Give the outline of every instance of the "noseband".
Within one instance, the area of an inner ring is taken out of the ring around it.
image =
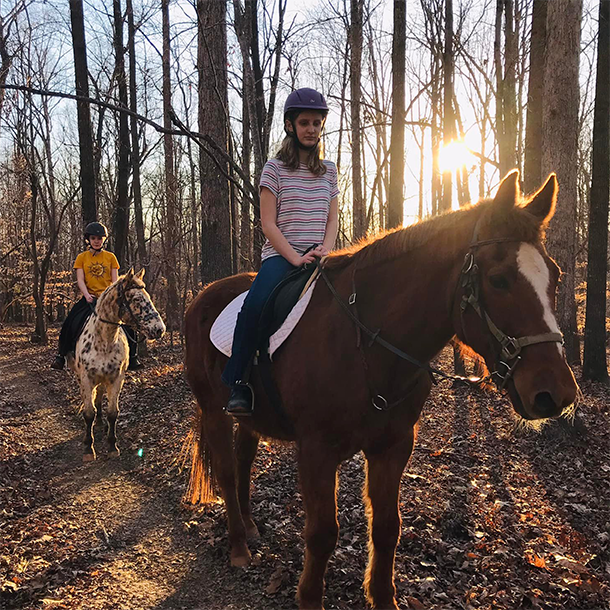
[[[460,315],[462,331],[466,338],[466,331],[464,321],[464,315],[467,308],[472,307],[484,323],[484,327],[488,334],[495,353],[495,369],[491,374],[491,378],[500,390],[504,390],[506,385],[513,375],[515,370],[521,359],[520,353],[524,347],[534,344],[556,342],[563,344],[563,337],[561,333],[551,332],[534,335],[529,335],[516,338],[508,335],[498,328],[487,313],[480,297],[480,280],[479,267],[476,260],[476,253],[480,247],[492,244],[517,241],[509,238],[499,238],[479,241],[477,237],[478,227],[477,222],[469,249],[465,257],[456,289],[462,288],[462,297],[460,305]]]

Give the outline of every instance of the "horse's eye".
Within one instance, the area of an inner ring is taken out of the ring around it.
[[[503,290],[505,291],[509,289],[509,283],[505,276],[498,274],[489,276],[489,281],[493,288],[499,290]]]

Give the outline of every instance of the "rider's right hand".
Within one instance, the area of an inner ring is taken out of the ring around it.
[[[90,303],[94,303],[92,302],[96,299],[90,294],[86,294],[88,295],[84,295],[87,302]]]

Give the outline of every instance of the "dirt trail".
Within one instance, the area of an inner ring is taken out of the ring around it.
[[[52,350],[28,343],[26,327],[12,326],[0,329],[0,608],[30,610],[46,608],[86,609],[233,610],[295,608],[294,596],[302,563],[302,527],[304,522],[292,447],[262,444],[254,467],[253,510],[263,537],[253,546],[253,565],[247,570],[229,569],[224,514],[221,503],[194,510],[181,506],[187,475],[179,469],[179,456],[190,422],[192,400],[181,371],[181,350],[165,343],[155,347],[144,371],[129,377],[122,394],[118,432],[121,457],[109,460],[100,430],[95,437],[99,460],[84,465],[81,460],[83,427],[78,410],[78,393],[73,376],[48,370]],[[515,433],[508,405],[496,396],[473,396],[446,386],[436,390],[424,413],[417,447],[404,479],[401,506],[403,526],[395,570],[400,608],[610,608],[610,505],[610,417],[607,388],[586,386],[581,435],[550,426],[542,435]],[[339,493],[340,540],[327,575],[326,607],[344,610],[365,608],[361,585],[366,558],[366,525],[361,501],[362,459],[357,456],[342,466]]]

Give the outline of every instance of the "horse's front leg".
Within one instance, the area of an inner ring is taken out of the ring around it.
[[[108,400],[108,410],[107,414],[108,422],[108,434],[107,438],[109,453],[109,457],[117,457],[120,453],[116,443],[116,422],[120,411],[119,406],[119,397],[124,381],[124,374],[119,374],[113,382],[106,385],[106,389]]]
[[[95,415],[95,410],[94,401],[96,397],[96,387],[84,376],[80,378],[81,392],[83,403],[83,416],[85,423],[85,431],[83,461],[86,462],[95,460],[96,456],[94,446],[93,430]]]
[[[369,561],[366,572],[364,586],[367,599],[374,609],[398,609],[395,599],[394,570],[395,553],[400,532],[399,491],[401,476],[413,449],[414,433],[412,428],[410,433],[401,441],[380,452],[365,452],[367,463],[365,488],[363,493],[369,525]]]
[[[259,537],[259,531],[251,515],[250,496],[251,467],[257,452],[259,438],[257,434],[253,433],[244,426],[239,425],[235,440],[235,451],[237,463],[237,487],[240,510],[246,530],[246,536],[250,539],[255,539]]]
[[[301,490],[306,514],[305,539],[305,557],[303,571],[299,582],[297,596],[300,610],[322,609],[323,605],[324,579],[328,561],[336,545],[339,528],[337,519],[336,494],[337,468],[339,461],[334,451],[317,442],[302,442],[299,447],[299,474]]]
[[[96,414],[95,421],[95,426],[103,426],[103,415],[102,404],[104,393],[104,388],[100,385],[97,389],[94,402]]]

